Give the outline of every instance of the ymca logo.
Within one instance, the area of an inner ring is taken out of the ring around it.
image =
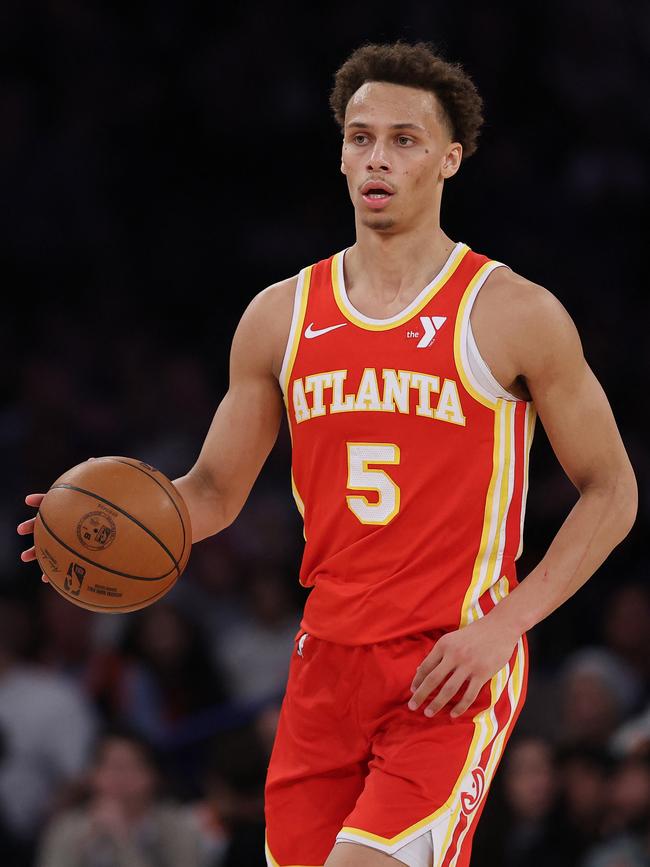
[[[428,348],[433,342],[438,332],[446,321],[448,317],[440,316],[429,317],[421,315],[420,320],[424,331],[423,335],[420,331],[407,330],[406,334],[407,338],[420,338],[416,348]]]
[[[468,815],[476,809],[485,791],[486,785],[484,772],[482,768],[478,767],[473,769],[471,773],[472,779],[472,791],[461,791],[461,809],[464,814]]]

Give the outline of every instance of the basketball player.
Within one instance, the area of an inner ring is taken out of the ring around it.
[[[259,293],[244,313],[233,340],[230,383],[195,466],[175,483],[190,508],[194,542],[218,532],[235,520],[276,438],[285,404],[293,442],[292,483],[307,537],[299,580],[311,588],[295,646],[266,788],[267,864],[339,867],[468,867],[473,831],[500,758],[524,700],[528,662],[525,633],[576,592],[630,530],[636,514],[636,482],[605,394],[587,365],[573,321],[552,293],[446,235],[439,224],[442,189],[474,151],[481,121],[481,98],[463,70],[440,59],[425,44],[388,46],[368,45],[354,52],[337,73],[330,104],[343,131],[342,168],[355,212],[356,240],[352,246]],[[529,452],[537,413],[579,498],[540,562],[518,586],[515,563],[521,552]]]

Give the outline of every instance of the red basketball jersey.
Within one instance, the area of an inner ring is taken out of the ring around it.
[[[292,322],[281,374],[293,446],[292,481],[296,502],[303,516],[306,541],[299,581],[312,589],[306,604],[301,629],[326,640],[351,645],[372,643],[426,630],[453,630],[483,615],[516,584],[515,559],[521,554],[528,457],[536,416],[531,402],[492,397],[474,377],[467,358],[467,332],[472,302],[492,269],[502,266],[458,243],[438,276],[399,315],[379,320],[362,315],[350,302],[344,285],[344,251],[300,272]]]

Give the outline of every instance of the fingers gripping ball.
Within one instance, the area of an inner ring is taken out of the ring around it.
[[[125,612],[145,607],[165,594],[182,574],[190,555],[192,535],[188,510],[180,494],[165,475],[145,463],[126,457],[101,457],[76,465],[56,480],[41,503],[34,527],[34,541],[37,560],[53,588],[70,601],[89,610]]]

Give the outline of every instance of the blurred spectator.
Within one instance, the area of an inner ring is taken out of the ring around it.
[[[631,756],[622,760],[612,778],[609,790],[608,807],[606,818],[606,828],[609,838],[605,843],[594,848],[585,858],[584,867],[648,867],[650,863],[650,760],[648,756]]]
[[[28,864],[28,856],[29,846],[21,843],[16,836],[10,829],[1,810],[0,811],[0,863],[5,867],[21,867]],[[5,743],[4,734],[0,728],[0,768],[1,770],[5,757]]]
[[[216,638],[223,628],[241,620],[243,616],[243,605],[239,594],[241,579],[242,563],[231,547],[231,534],[229,529],[192,546],[192,552],[187,571],[174,589],[174,599],[179,608],[188,614],[202,629],[205,635]]]
[[[246,589],[247,613],[242,620],[224,628],[216,638],[214,649],[215,658],[221,662],[228,676],[233,697],[242,701],[261,702],[281,695],[285,687],[293,643],[299,624],[299,618],[285,579],[281,573],[258,567],[249,580]]]
[[[640,584],[629,584],[617,588],[605,609],[604,638],[609,648],[630,666],[642,680],[646,688],[650,683],[650,589]]]
[[[650,748],[650,705],[643,712],[624,723],[614,734],[611,744],[613,752],[618,755],[627,755],[635,753],[646,753]]]
[[[563,828],[558,820],[558,780],[552,746],[540,738],[526,737],[513,740],[504,757],[502,769],[487,801],[483,819],[478,825],[472,852],[471,867],[576,867],[572,852],[568,851]]]
[[[83,688],[93,657],[95,614],[73,604],[58,593],[48,588],[41,595],[41,618],[43,631],[39,659],[50,668],[67,675]]]
[[[592,647],[577,651],[567,661],[562,671],[561,682],[561,709],[558,734],[560,740],[567,745],[580,744],[589,747],[605,747],[616,728],[637,703],[642,693],[642,687],[639,679],[627,664],[603,648]]]
[[[239,555],[249,562],[262,563],[271,568],[280,568],[299,553],[296,549],[296,543],[300,543],[300,536],[295,533],[297,510],[289,488],[283,496],[276,484],[273,488],[265,490],[262,485],[258,485],[255,495],[247,501],[238,519],[231,527],[232,545]]]
[[[88,776],[89,800],[84,806],[67,811],[53,821],[44,836],[37,867],[182,867],[199,867],[201,860],[199,838],[181,809],[161,800],[158,793],[160,782],[153,753],[145,741],[134,735],[124,732],[114,732],[101,739]]]
[[[158,366],[157,376],[159,392],[155,408],[155,426],[146,441],[133,443],[134,453],[154,466],[163,466],[171,479],[186,473],[196,458],[196,444],[208,429],[214,410],[214,398],[210,393],[205,367],[194,357],[172,357],[161,360]]]
[[[42,819],[57,789],[81,771],[94,733],[94,720],[86,701],[73,684],[59,674],[50,672],[21,660],[30,630],[30,612],[22,603],[0,598],[0,728],[4,733],[6,752],[0,770],[0,810],[12,831],[24,837],[31,835]]]
[[[212,663],[200,630],[169,602],[161,601],[143,610],[129,622],[121,653],[107,653],[102,662],[97,662],[92,689],[97,699],[104,705],[110,718],[127,724],[157,744],[164,744],[179,725],[193,715],[223,702],[227,695],[224,682]]]
[[[223,828],[225,840],[220,852],[210,867],[265,867],[266,862],[264,853],[265,831],[264,808],[264,785],[268,760],[266,748],[260,741],[254,727],[246,727],[224,733],[216,738],[206,782],[208,801],[214,814]]]
[[[608,755],[603,751],[582,746],[577,746],[563,750],[559,760],[559,768],[562,793],[561,806],[562,820],[566,834],[567,844],[576,864],[591,845],[602,837],[608,808],[609,794],[609,778],[612,762]]]
[[[621,760],[610,782],[606,828],[609,833],[628,832],[642,833],[647,828],[650,817],[650,758],[646,755],[633,755]]]
[[[586,858],[580,867],[650,867],[650,848],[640,839],[627,835],[623,835],[606,844],[596,847]]]

